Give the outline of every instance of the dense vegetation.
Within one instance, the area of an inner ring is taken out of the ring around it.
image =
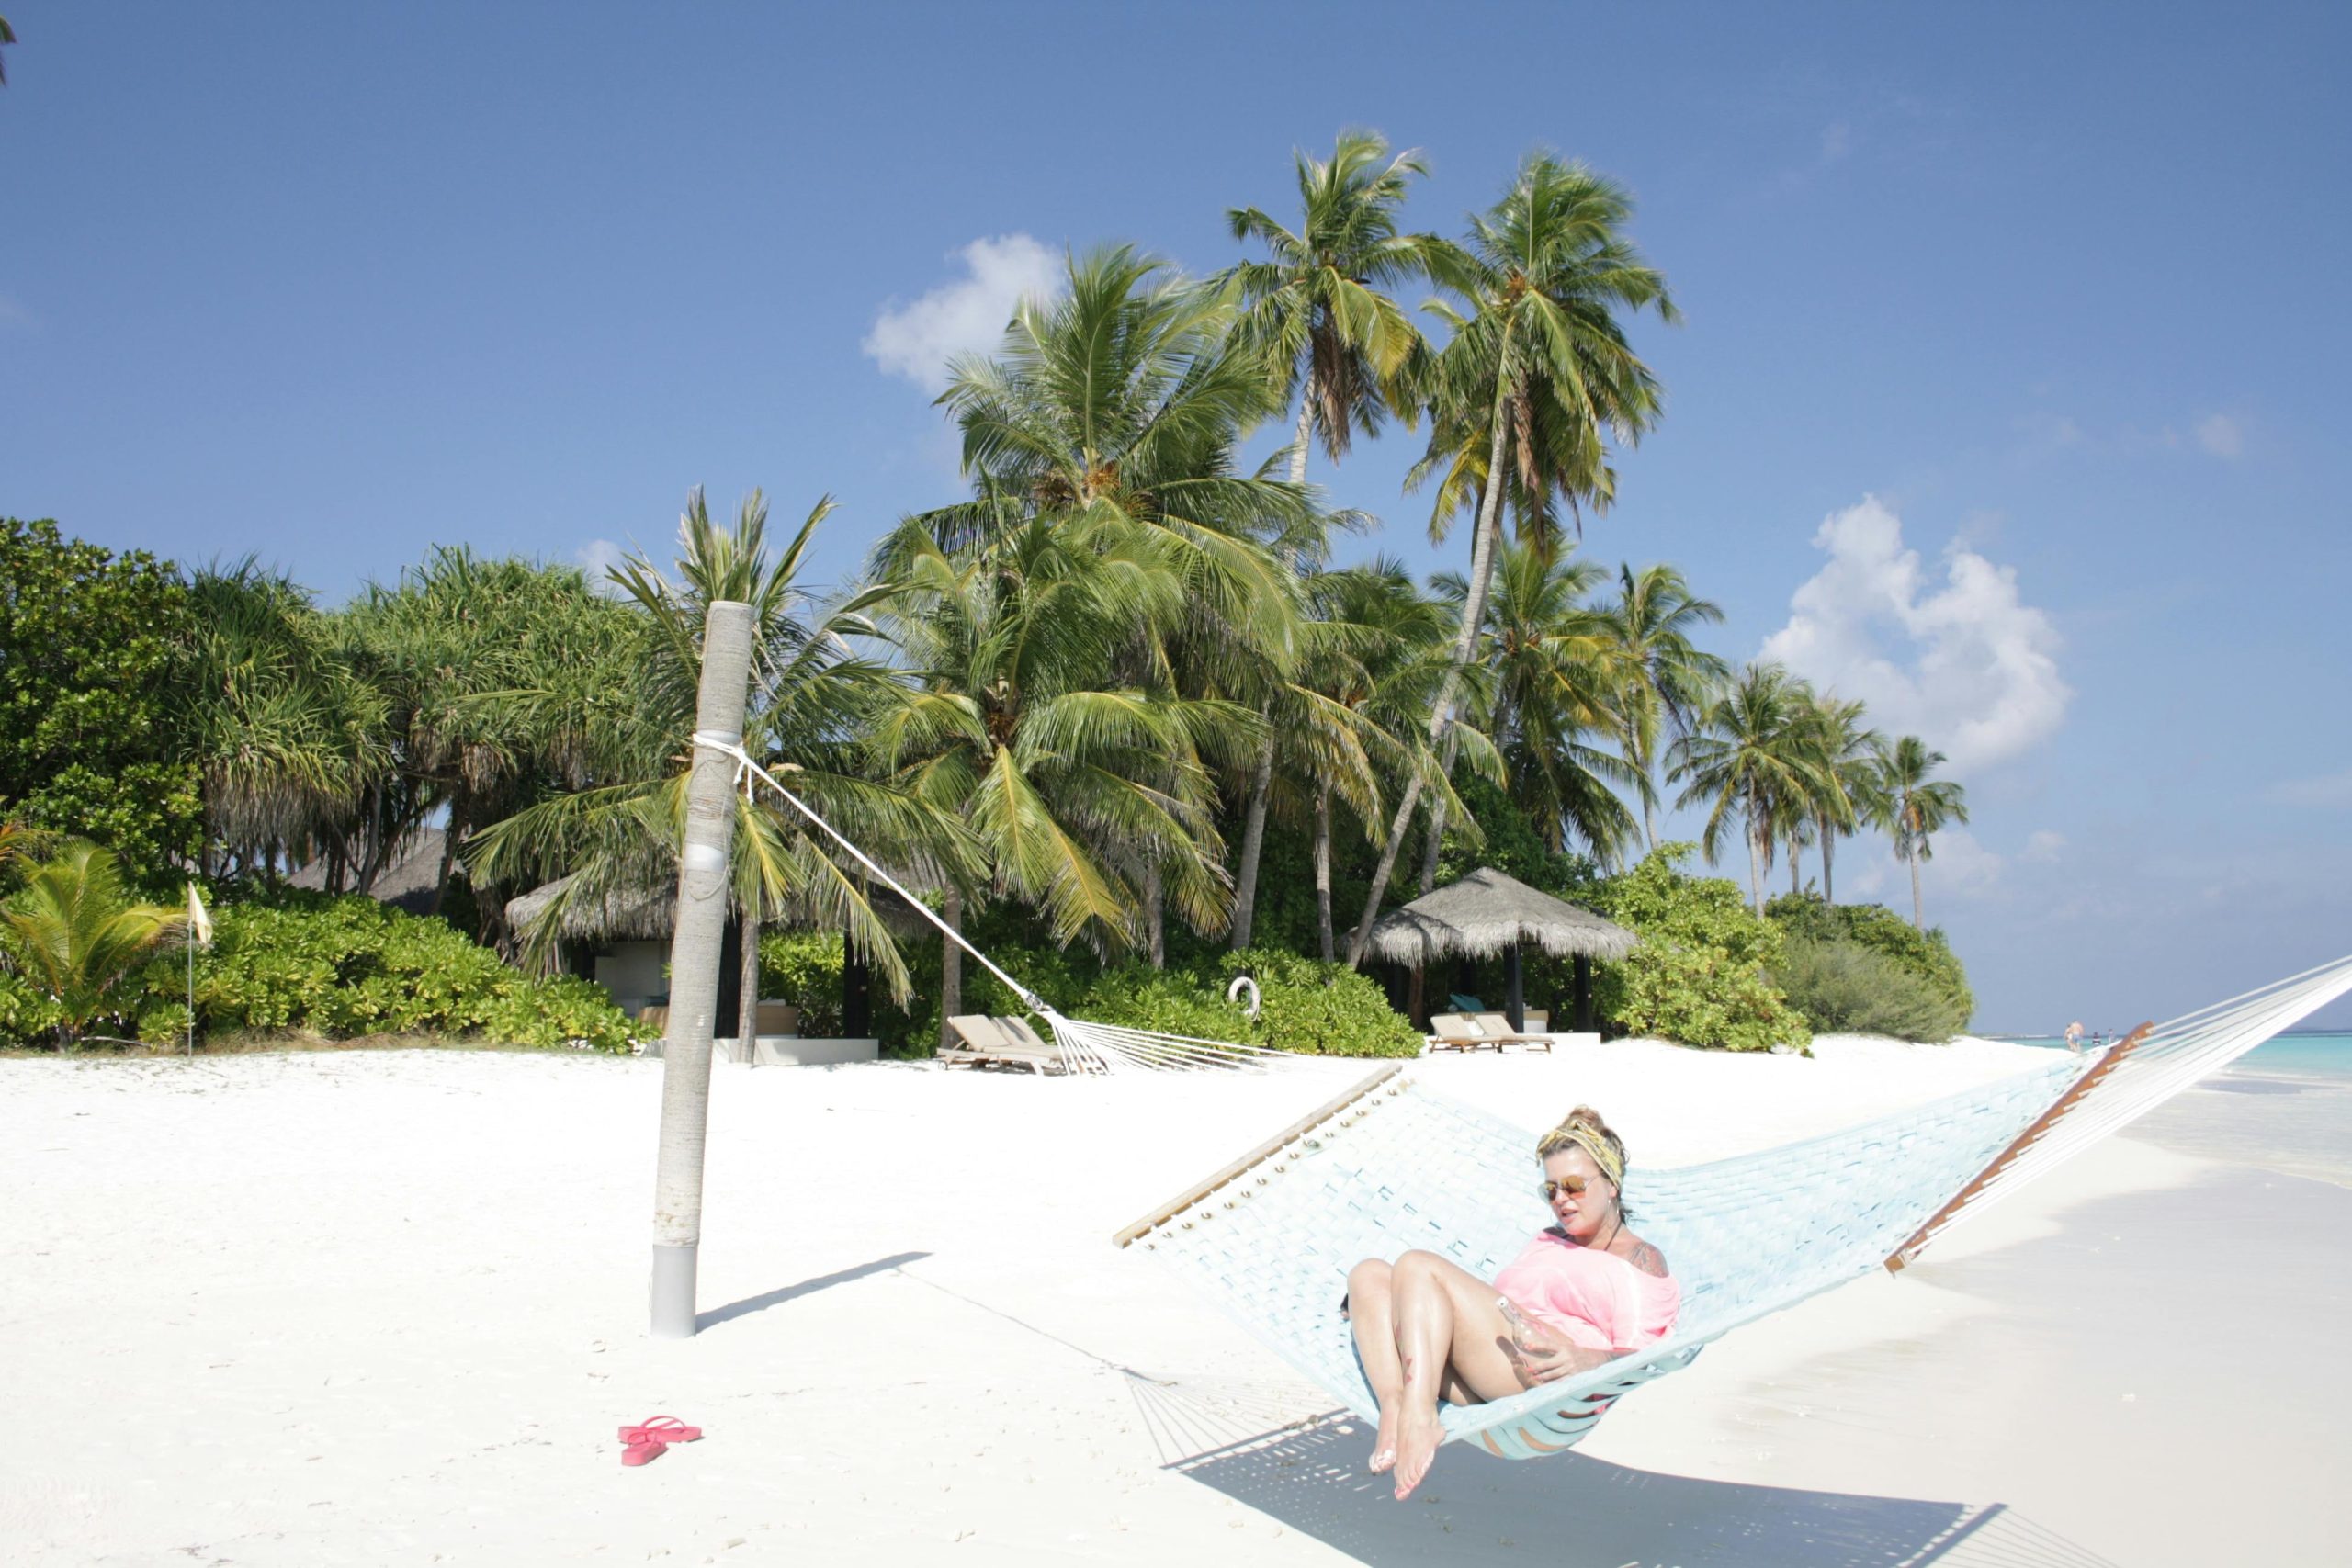
[[[1630,334],[1676,313],[1665,276],[1631,243],[1628,194],[1585,166],[1535,154],[1458,239],[1409,230],[1403,211],[1422,161],[1351,132],[1329,159],[1297,158],[1297,212],[1230,211],[1241,258],[1204,280],[1125,244],[1072,255],[1059,293],[1019,305],[996,352],[956,363],[942,403],[961,436],[966,497],[881,529],[861,580],[820,597],[801,578],[825,500],[778,546],[756,492],[727,525],[691,496],[674,560],[637,558],[609,575],[445,548],[339,609],[250,560],[183,570],[10,522],[0,545],[0,820],[91,839],[120,856],[124,908],[198,878],[225,899],[220,949],[199,963],[198,1021],[214,1028],[406,1029],[612,1041],[573,989],[492,981],[490,964],[543,972],[580,951],[612,908],[673,885],[705,605],[750,602],[757,626],[746,746],[955,925],[1004,948],[1051,999],[1105,1018],[1234,1034],[1221,981],[1246,953],[1268,996],[1252,1036],[1295,1049],[1386,1052],[1409,1037],[1357,964],[1380,911],[1481,862],[1616,911],[1648,944],[1605,980],[1614,1025],[1736,1049],[1801,1042],[1804,1017],[1848,1021],[1885,975],[1917,973],[1947,1017],[1968,998],[1871,922],[1791,931],[1761,919],[1767,875],[1816,849],[1825,901],[1840,838],[1875,824],[1918,880],[1936,832],[1967,814],[1936,752],[1769,664],[1736,671],[1697,641],[1721,613],[1671,566],[1601,566],[1578,542],[1616,499],[1615,456],[1658,423],[1663,393]],[[732,894],[742,953],[819,1020],[846,942],[875,972],[885,1034],[921,1050],[947,1014],[1007,1004],[944,943],[897,936],[867,874],[793,810],[770,798],[738,805]],[[1309,471],[1392,422],[1427,433],[1412,482],[1430,495],[1432,534],[1467,529],[1466,571],[1419,583],[1390,562],[1334,566],[1333,539],[1374,521],[1330,508]],[[427,975],[420,931],[282,896],[290,867],[313,867],[329,893],[365,893],[427,823],[449,829],[433,908],[481,948],[441,951],[455,989]],[[1749,888],[1680,874],[1657,825],[1666,794],[1704,813],[1704,853],[1746,846]],[[17,1017],[56,991],[20,937],[2,939]],[[1244,440],[1272,423],[1292,439],[1262,468],[1242,460]],[[509,929],[509,900],[551,886],[529,929]],[[110,998],[144,1033],[164,1031],[164,1013]]]

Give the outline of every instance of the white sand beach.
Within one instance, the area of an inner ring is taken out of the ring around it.
[[[1112,1248],[1114,1229],[1329,1095],[1332,1079],[1163,1076],[1065,1081],[951,1072],[927,1064],[715,1070],[698,1337],[655,1343],[643,1331],[659,1062],[500,1052],[397,1050],[155,1060],[0,1060],[0,1376],[11,1434],[0,1472],[0,1560],[17,1564],[768,1562],[1565,1563],[1586,1565],[2322,1563],[2352,1523],[2335,1475],[2352,1364],[2335,1335],[2352,1275],[2352,1190],[2114,1139],[1951,1238],[1903,1277],[1871,1277],[1724,1340],[1685,1371],[1630,1396],[1576,1455],[1518,1465],[1449,1448],[1421,1494],[1402,1506],[1361,1468],[1369,1438],[1153,1260]],[[1709,1055],[1634,1042],[1558,1055],[1426,1061],[1432,1087],[1527,1122],[1600,1105],[1643,1164],[1695,1161],[1826,1130],[2044,1060],[1993,1042],[1929,1048],[1830,1038],[1814,1058]],[[614,1427],[663,1411],[707,1427],[707,1438],[625,1471]]]

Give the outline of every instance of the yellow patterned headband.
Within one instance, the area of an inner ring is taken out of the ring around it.
[[[1539,1156],[1546,1156],[1571,1145],[1583,1150],[1611,1185],[1623,1190],[1623,1161],[1596,1132],[1582,1123],[1555,1129],[1544,1136],[1539,1146]]]

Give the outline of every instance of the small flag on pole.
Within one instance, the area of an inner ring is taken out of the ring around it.
[[[197,886],[192,881],[187,884],[187,916],[192,940],[198,945],[210,947],[213,938],[213,926]]]

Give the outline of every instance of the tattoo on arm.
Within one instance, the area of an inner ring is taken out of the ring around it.
[[[1638,1242],[1629,1260],[1645,1272],[1654,1276],[1664,1277],[1669,1272],[1663,1255],[1652,1245],[1644,1241]]]

